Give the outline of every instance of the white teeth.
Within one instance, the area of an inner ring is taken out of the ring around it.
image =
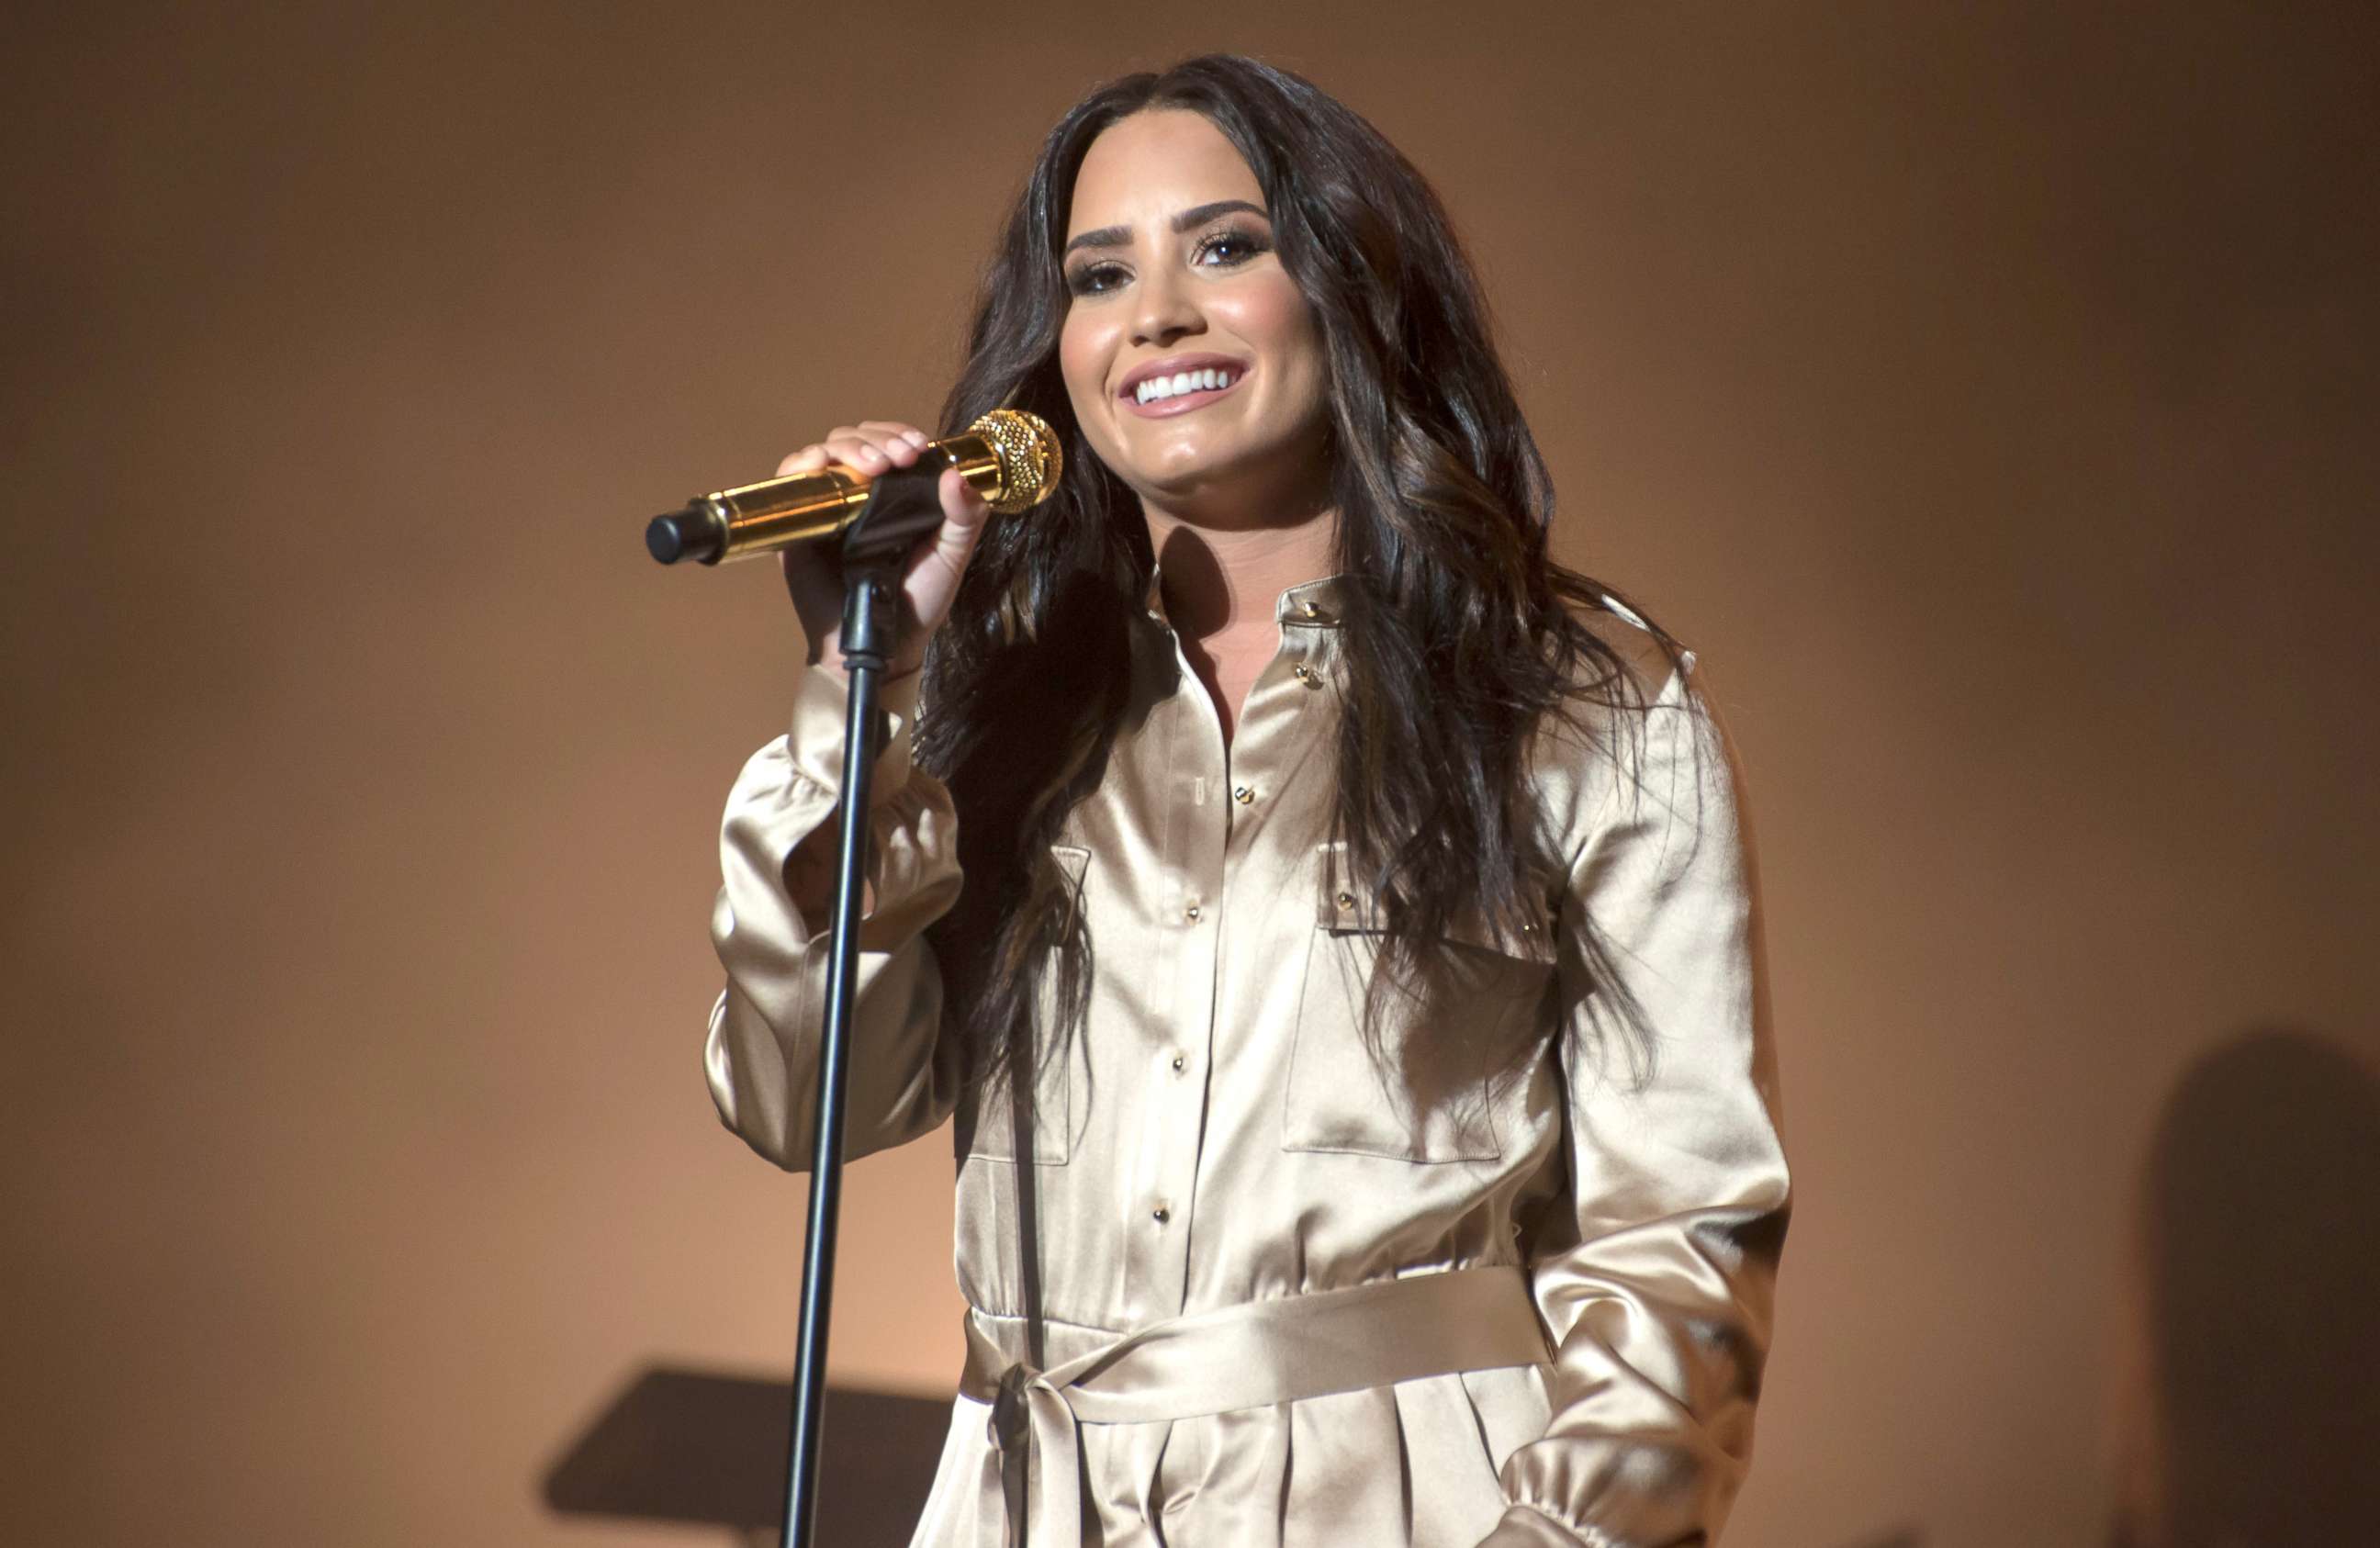
[[[1208,368],[1143,380],[1135,389],[1135,401],[1144,405],[1193,391],[1218,390],[1231,385],[1233,379],[1229,369]]]

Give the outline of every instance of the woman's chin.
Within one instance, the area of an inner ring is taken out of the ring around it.
[[[1228,495],[1236,488],[1254,499],[1280,484],[1289,464],[1304,457],[1298,449],[1248,444],[1244,437],[1186,430],[1124,444],[1125,466],[1118,469],[1127,483],[1151,497],[1194,495],[1208,500]]]
[[[1201,463],[1149,472],[1127,481],[1135,486],[1145,503],[1194,525],[1237,526],[1262,523],[1270,502],[1267,494],[1271,486],[1265,479],[1249,478],[1244,470]]]
[[[1169,420],[1141,421],[1113,427],[1112,455],[1102,450],[1102,460],[1146,502],[1184,519],[1228,526],[1268,525],[1282,519],[1281,505],[1307,485],[1326,442],[1318,426],[1297,434],[1249,433],[1257,428],[1209,410]]]

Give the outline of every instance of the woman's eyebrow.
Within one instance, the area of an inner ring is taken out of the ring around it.
[[[1267,212],[1261,206],[1244,200],[1225,200],[1196,206],[1176,213],[1170,222],[1172,231],[1178,234],[1226,213],[1245,212],[1267,218]],[[1064,251],[1070,253],[1081,248],[1123,247],[1129,245],[1131,227],[1120,224],[1079,234],[1067,242]]]

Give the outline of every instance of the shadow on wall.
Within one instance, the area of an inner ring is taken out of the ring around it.
[[[2168,1103],[2146,1157],[2134,1254],[2130,1359],[2118,1418],[2122,1473],[2110,1542],[2114,1548],[2180,1548],[2374,1541],[2380,1524],[2380,1081],[2367,1063],[2329,1040],[2293,1031],[2261,1031],[2227,1042],[2188,1070]]]
[[[790,1427],[791,1384],[658,1367],[646,1370],[576,1438],[542,1480],[542,1497],[558,1513],[730,1528],[756,1545],[779,1542]],[[905,1548],[927,1496],[952,1414],[948,1401],[844,1388],[829,1388],[822,1441],[818,1539],[839,1548]]]

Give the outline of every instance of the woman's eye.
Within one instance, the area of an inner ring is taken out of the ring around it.
[[[1125,278],[1122,266],[1111,263],[1095,263],[1079,266],[1068,273],[1067,284],[1070,293],[1077,296],[1100,294],[1117,287]]]
[[[1241,231],[1224,231],[1212,234],[1201,239],[1196,253],[1196,261],[1211,266],[1231,267],[1247,261],[1267,249],[1264,241],[1254,234]]]

